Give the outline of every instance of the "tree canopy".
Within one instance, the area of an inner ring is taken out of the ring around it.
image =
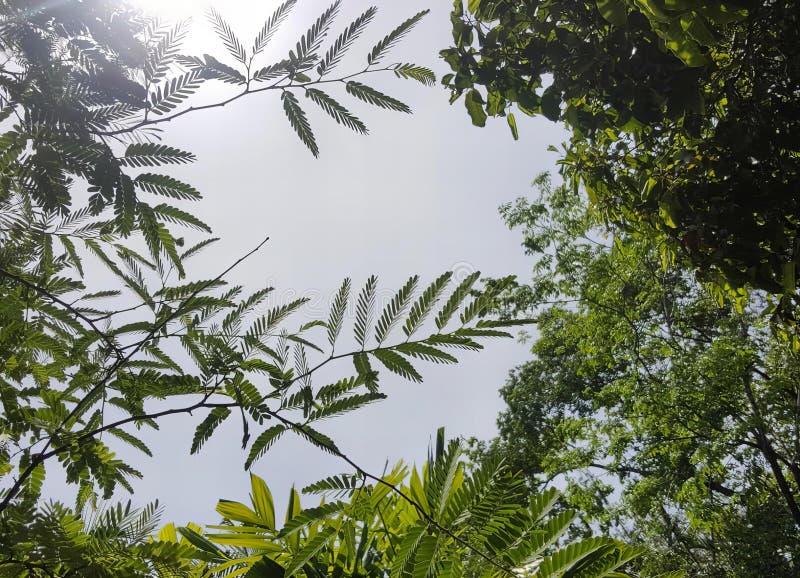
[[[754,292],[742,311],[719,305],[680,262],[664,267],[656,241],[619,232],[613,238],[597,223],[586,202],[564,186],[552,187],[545,176],[537,180],[538,197],[503,206],[502,213],[508,224],[523,231],[525,251],[535,258],[532,283],[511,285],[496,304],[503,312],[536,316],[538,333],[532,343],[533,359],[514,370],[501,392],[507,406],[498,419],[499,437],[482,448],[489,456],[506,456],[512,468],[525,472],[532,489],[554,478],[566,483],[572,506],[594,513],[594,521],[615,533],[650,547],[643,569],[653,572],[684,568],[690,576],[793,576],[797,572],[800,525],[800,485],[798,356],[771,332],[763,316],[764,296]]]
[[[227,274],[267,243],[263,240],[211,278],[190,277],[189,261],[214,241],[209,227],[183,207],[201,197],[199,191],[158,168],[194,161],[194,155],[154,140],[158,124],[263,91],[278,91],[289,123],[313,154],[317,152],[312,130],[295,94],[304,94],[343,125],[366,132],[359,120],[316,86],[324,81],[374,16],[372,7],[348,25],[325,51],[322,46],[341,4],[336,0],[313,23],[284,60],[258,69],[254,63],[296,2],[284,1],[268,18],[249,50],[215,10],[208,15],[234,66],[208,55],[198,57],[182,55],[183,25],[161,25],[111,1],[84,2],[3,3],[0,18],[6,60],[0,68],[0,96],[5,117],[2,137],[0,208],[0,388],[2,445],[0,449],[0,516],[27,516],[39,497],[47,466],[58,461],[77,490],[76,511],[121,487],[131,490],[139,471],[115,455],[114,446],[123,443],[151,456],[137,432],[173,415],[205,412],[191,440],[191,453],[197,453],[224,421],[240,419],[247,469],[286,433],[294,433],[325,451],[336,451],[336,444],[310,424],[358,409],[381,398],[378,367],[407,380],[421,382],[418,362],[456,363],[456,352],[482,349],[479,339],[510,335],[502,328],[518,323],[480,318],[490,302],[489,293],[470,294],[478,273],[454,285],[449,272],[424,285],[413,275],[383,307],[377,301],[378,279],[371,275],[361,287],[345,279],[325,316],[288,327],[287,319],[306,303],[303,298],[266,308],[272,287],[251,289],[227,284]],[[352,78],[372,71],[431,84],[432,72],[412,64],[383,64],[386,54],[426,15],[423,11],[397,26],[373,46],[363,67],[341,79],[347,93],[372,105],[408,113],[406,105]],[[185,101],[204,81],[233,84],[238,92],[224,101],[192,108]],[[319,369],[347,361],[345,375],[332,383],[316,383]],[[99,286],[97,276],[86,274],[105,266],[115,282]],[[346,311],[355,311],[352,327],[344,329]],[[342,344],[344,331],[352,335],[350,352]],[[170,203],[153,204],[157,197],[172,199]]]
[[[654,231],[669,241],[666,250],[686,256],[699,275],[735,297],[748,285],[771,293],[779,316],[792,325],[798,300],[798,214],[800,154],[795,137],[800,117],[800,7],[792,0],[761,1],[737,0],[698,2],[651,0],[477,0],[467,3],[455,0],[452,16],[453,46],[441,52],[454,71],[442,79],[455,100],[462,96],[474,124],[484,126],[487,116],[505,116],[515,137],[518,129],[513,109],[564,123],[572,133],[562,157],[564,177],[585,189],[601,217],[630,231]]]
[[[0,533],[12,554],[0,563],[0,576],[30,577],[79,574],[88,578],[119,576],[193,577],[238,576],[274,578],[340,576],[408,578],[478,576],[507,578],[520,575],[532,578],[578,576],[582,578],[627,577],[619,570],[642,551],[606,537],[590,537],[556,545],[575,519],[575,512],[558,507],[559,492],[552,487],[531,497],[523,481],[500,460],[487,460],[479,469],[467,470],[460,440],[446,441],[440,428],[426,464],[412,470],[401,461],[380,477],[363,471],[331,476],[303,488],[302,493],[323,495],[319,506],[301,507],[301,491],[290,489],[283,524],[278,517],[271,489],[259,475],[251,474],[250,504],[221,499],[216,508],[222,523],[204,528],[194,524],[178,527],[171,523],[156,531],[160,513],[157,503],[140,510],[120,505],[96,513],[86,522],[59,504],[42,507],[24,524],[0,527]]]

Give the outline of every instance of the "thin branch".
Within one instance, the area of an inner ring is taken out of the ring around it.
[[[210,104],[190,107],[174,114],[153,119],[146,119],[128,127],[110,131],[99,131],[93,134],[100,136],[114,136],[132,132],[138,129],[171,121],[192,112],[223,107],[248,95],[273,90],[284,90],[294,88],[299,89],[320,84],[335,83],[340,83],[352,78],[368,73],[392,71],[391,65],[386,67],[377,69],[367,69],[334,79],[318,80],[305,83],[293,83],[289,77],[285,76],[269,86],[253,89],[248,86],[241,92],[225,100]],[[288,78],[290,84],[280,84]]]
[[[122,360],[123,356],[123,352],[111,338],[97,326],[94,320],[85,315],[69,303],[61,299],[46,289],[38,285],[27,280],[22,276],[12,273],[4,268],[0,268],[0,275],[7,277],[26,287],[35,291],[65,308],[76,317],[89,325],[95,333],[101,337],[115,354],[118,360]]]
[[[63,420],[60,425],[50,437],[42,450],[32,458],[31,462],[7,492],[0,503],[0,512],[4,511],[12,500],[19,492],[25,482],[30,476],[38,465],[53,455],[49,450],[54,435],[62,430],[64,426],[77,416],[84,407],[88,400],[92,399],[96,393],[103,389],[114,374],[132,359],[145,343],[151,339],[161,329],[168,323],[179,315],[184,307],[200,293],[208,287],[214,284],[236,267],[259,250],[270,239],[267,237],[253,249],[238,259],[212,280],[208,281],[201,286],[186,299],[181,307],[176,308],[174,312],[152,328],[147,338],[141,342],[123,358],[117,360],[106,372],[102,379],[82,398],[77,402],[75,406]]]
[[[286,418],[279,413],[267,410],[267,413],[280,421],[285,425],[315,440],[315,442],[350,465],[360,475],[388,488],[402,499],[414,507],[418,514],[430,524],[460,544],[481,557],[494,566],[509,575],[516,578],[518,574],[512,569],[498,561],[493,557],[482,550],[474,546],[464,539],[453,532],[448,528],[442,525],[426,512],[422,505],[395,485],[376,475],[370,473],[360,466],[335,446],[330,445],[327,441],[318,439],[313,431],[309,431],[302,425]]]

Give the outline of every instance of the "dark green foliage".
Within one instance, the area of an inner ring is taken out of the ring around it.
[[[415,283],[407,286],[387,325],[372,326],[377,280],[371,277],[357,299],[354,331],[359,350],[333,354],[352,299],[349,279],[340,289],[329,316],[288,326],[307,300],[268,304],[270,287],[244,295],[244,288],[227,284],[227,273],[263,246],[266,240],[209,279],[194,278],[186,262],[214,242],[208,227],[182,204],[201,198],[194,186],[150,169],[194,162],[194,154],[154,140],[159,124],[218,103],[192,107],[186,103],[192,93],[211,80],[241,87],[228,101],[261,91],[278,90],[293,128],[316,155],[312,127],[296,95],[304,93],[339,122],[364,134],[367,127],[306,75],[320,64],[328,75],[376,13],[370,8],[343,33],[326,54],[322,48],[340,3],[334,3],[312,25],[285,59],[260,68],[254,62],[295,3],[287,0],[272,13],[249,50],[217,11],[209,15],[233,65],[209,55],[187,56],[180,51],[185,25],[166,26],[139,16],[113,1],[0,4],[1,49],[6,59],[0,67],[0,101],[4,132],[0,137],[0,429],[0,515],[37,502],[47,468],[59,463],[78,491],[80,507],[131,485],[140,473],[113,453],[120,443],[150,454],[138,430],[158,427],[158,421],[180,413],[198,416],[196,431],[185,438],[190,453],[198,452],[222,425],[242,427],[242,443],[248,469],[287,431],[330,453],[336,446],[315,424],[384,398],[370,357],[403,376],[419,382],[418,361],[454,361],[438,344],[442,339],[463,342],[451,332],[384,344],[391,326],[402,324],[416,336],[450,276],[444,274],[413,306]],[[352,356],[356,375],[320,387],[315,378],[319,368],[338,361],[348,366]],[[421,67],[393,64],[380,69],[371,65],[345,78],[380,70],[429,83],[432,73]],[[351,80],[350,90],[369,103],[408,112],[406,105]],[[370,58],[377,60],[420,20],[420,13],[382,40]],[[107,267],[112,283],[105,287],[83,275],[90,265]],[[72,206],[74,189],[87,186],[87,206]],[[148,202],[151,195],[170,197],[170,204]],[[452,331],[478,329],[475,322]]]
[[[532,283],[511,285],[493,305],[507,314],[536,316],[538,323],[530,361],[515,369],[501,392],[507,406],[498,419],[500,436],[483,449],[493,459],[502,455],[514,469],[523,471],[532,489],[553,478],[565,484],[571,505],[589,514],[593,523],[650,547],[641,567],[645,575],[680,569],[697,577],[795,576],[800,558],[800,475],[797,436],[800,359],[770,332],[763,314],[764,297],[754,292],[739,312],[732,306],[721,307],[680,261],[663,263],[656,240],[615,231],[614,237],[596,223],[585,202],[565,187],[551,188],[545,178],[538,179],[539,197],[503,206],[502,214],[509,225],[523,230],[525,251],[536,259]]]
[[[452,16],[453,45],[441,54],[454,71],[443,78],[456,101],[462,94],[473,123],[483,127],[487,116],[507,116],[513,108],[564,123],[572,134],[563,154],[563,174],[575,187],[584,186],[599,216],[631,232],[656,233],[665,239],[664,253],[684,255],[704,280],[714,281],[720,294],[737,299],[748,285],[775,295],[771,306],[781,320],[794,325],[800,260],[798,245],[800,161],[797,144],[800,103],[796,89],[800,81],[800,5],[792,0],[764,2],[737,0],[702,2],[669,2],[662,0],[515,0],[482,0],[467,3],[456,0]],[[517,123],[509,116],[509,125],[516,139]]]
[[[318,66],[321,74],[330,74],[377,12],[371,7],[339,36],[324,57],[320,50],[340,5],[337,1],[317,19],[286,58],[260,68],[255,62],[296,3],[286,0],[270,16],[248,50],[219,12],[212,9],[208,17],[235,67],[210,55],[192,56],[181,54],[181,44],[188,30],[184,22],[167,26],[135,14],[132,10],[107,0],[69,1],[53,6],[47,3],[24,4],[6,3],[0,7],[5,62],[0,68],[0,118],[9,119],[0,143],[4,189],[14,190],[45,212],[69,213],[75,179],[89,181],[89,208],[98,217],[111,206],[115,214],[107,228],[127,236],[136,229],[149,230],[150,241],[171,253],[169,237],[158,233],[146,208],[140,211],[138,190],[185,199],[199,197],[195,188],[162,174],[130,174],[128,170],[191,162],[195,155],[154,141],[156,126],[191,111],[220,105],[214,103],[187,108],[187,100],[207,82],[216,80],[243,87],[232,99],[267,90],[281,90],[284,108],[292,127],[315,156],[318,152],[309,123],[295,93],[304,92],[339,123],[366,135],[366,126],[331,94],[321,92],[306,74]],[[395,64],[380,68],[370,65],[362,71],[342,76],[349,79],[360,74],[382,70],[429,84],[433,73],[422,67]],[[408,112],[406,105],[365,87],[353,93],[361,100],[385,108]],[[379,43],[381,55],[396,43],[423,15],[419,13]],[[113,141],[129,144],[122,153]],[[270,79],[270,85],[256,85]]]
[[[16,506],[0,514],[0,558],[0,575],[4,578],[40,578],[58,576],[80,576],[88,578],[115,578],[122,576],[137,578],[189,576],[206,555],[189,544],[167,539],[163,532],[158,540],[151,539],[158,526],[160,511],[157,502],[139,510],[131,508],[130,503],[97,511],[86,520],[57,502],[39,508]]]

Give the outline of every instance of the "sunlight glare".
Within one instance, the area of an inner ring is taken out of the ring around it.
[[[210,6],[210,2],[202,0],[131,0],[132,4],[140,8],[148,15],[166,18],[171,20],[202,16]]]

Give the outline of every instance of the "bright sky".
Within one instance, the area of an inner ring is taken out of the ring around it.
[[[195,152],[199,162],[171,173],[197,186],[206,198],[192,211],[205,220],[223,240],[194,265],[197,275],[214,276],[268,234],[271,239],[264,249],[232,274],[230,280],[253,290],[266,284],[277,287],[272,304],[306,294],[313,300],[309,316],[324,317],[328,302],[346,275],[359,287],[370,274],[378,274],[383,288],[394,290],[416,272],[425,284],[449,268],[462,276],[476,269],[493,276],[516,274],[526,280],[531,265],[522,253],[517,235],[508,231],[497,215],[498,204],[528,193],[531,180],[541,171],[555,171],[555,155],[545,149],[564,140],[563,133],[551,123],[519,117],[520,141],[514,143],[502,118],[481,129],[472,127],[462,103],[449,106],[447,91],[388,76],[369,78],[373,86],[410,104],[415,112],[410,116],[365,106],[340,91],[335,93],[368,125],[371,134],[365,138],[337,125],[322,112],[306,106],[322,153],[316,161],[295,136],[283,114],[277,93],[255,94],[222,109],[193,113],[165,126],[164,143]],[[387,401],[319,426],[362,466],[380,473],[386,460],[423,460],[430,437],[440,425],[451,435],[490,437],[495,433],[495,416],[503,406],[497,392],[510,369],[527,358],[527,347],[511,341],[494,341],[481,354],[465,353],[459,366],[423,366],[424,384],[410,384],[382,372]],[[247,500],[249,482],[240,445],[240,424],[231,419],[197,457],[188,455],[192,434],[204,414],[163,419],[160,432],[146,436],[155,458],[121,451],[145,476],[135,484],[137,504],[159,498],[167,507],[166,521],[212,523],[217,498]],[[449,44],[449,2],[377,0],[378,16],[340,66],[341,71],[363,66],[366,53],[379,38],[412,14],[432,6],[432,12],[391,54],[392,61],[414,62],[434,69],[439,77],[448,71],[437,52]],[[347,471],[347,465],[287,436],[252,469],[266,479],[281,502],[293,481],[299,488],[324,476]],[[224,57],[224,48],[212,39],[199,2],[139,0],[142,4],[176,18],[195,11],[195,32],[187,51]],[[277,1],[230,0],[216,5],[248,46]],[[328,3],[315,0],[301,0],[284,29],[273,41],[273,56],[281,58]],[[347,0],[334,28],[335,34],[372,3]],[[329,375],[347,376],[352,370],[348,362]]]

